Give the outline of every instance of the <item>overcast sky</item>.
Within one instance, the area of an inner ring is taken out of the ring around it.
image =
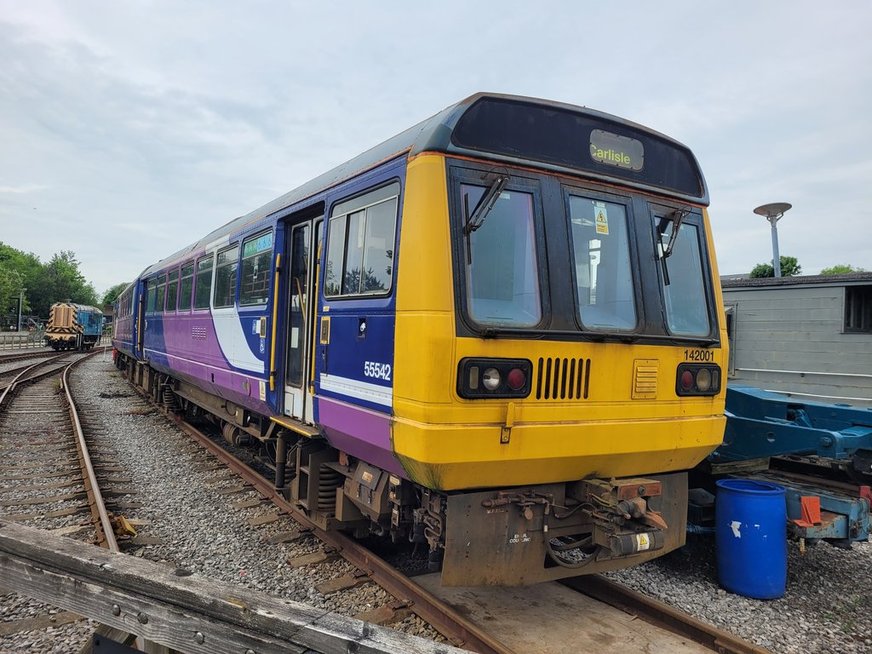
[[[47,260],[58,250],[73,250],[99,293],[237,216],[244,214],[468,95],[481,90],[535,96],[596,108],[649,126],[688,144],[700,161],[710,189],[712,219],[721,274],[743,273],[772,257],[769,224],[751,210],[764,202],[787,201],[794,207],[779,224],[781,254],[797,256],[805,274],[842,262],[872,270],[872,6],[867,2],[563,2],[396,2],[82,1],[0,0],[0,240]]]

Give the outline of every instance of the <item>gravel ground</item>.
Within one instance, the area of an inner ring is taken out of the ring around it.
[[[713,537],[691,536],[684,548],[647,564],[607,575],[611,578],[779,654],[814,653],[836,654],[872,652],[872,543],[856,543],[847,551],[823,543],[808,548],[803,556],[796,543],[789,543],[787,588],[784,597],[774,600],[757,600],[743,597],[721,589],[718,584]]]
[[[96,622],[89,620],[80,620],[75,622],[45,629],[14,633],[0,638],[0,653],[9,654],[16,652],[64,654],[80,651],[98,626]],[[0,627],[6,622],[35,618],[42,616],[58,614],[60,610],[13,593],[0,594]]]
[[[308,537],[288,544],[266,545],[267,537],[294,527],[288,518],[259,528],[249,527],[246,520],[271,509],[265,504],[251,509],[234,509],[231,504],[256,495],[252,493],[221,496],[216,491],[239,482],[227,471],[202,472],[202,453],[160,415],[151,414],[110,363],[98,356],[82,366],[92,380],[87,386],[91,406],[106,416],[107,440],[121,462],[135,462],[127,471],[138,491],[133,499],[143,504],[128,517],[150,521],[140,532],[161,542],[129,550],[132,554],[195,572],[350,616],[387,603],[391,598],[371,583],[348,592],[324,597],[313,588],[317,582],[351,571],[351,566],[341,560],[329,565],[292,569],[286,559],[319,549],[318,542]],[[713,538],[691,536],[687,547],[648,564],[608,575],[615,580],[637,589],[779,654],[872,652],[872,544],[856,544],[847,552],[822,543],[801,555],[795,543],[789,546],[787,593],[782,599],[765,601],[749,599],[721,590],[717,583]],[[91,632],[94,626],[82,621],[47,632],[33,632],[0,639],[0,652],[14,651],[45,652],[73,651]],[[0,597],[0,621],[24,618],[35,604],[9,595]],[[413,616],[392,627],[427,637],[438,638],[429,627]]]
[[[265,503],[253,508],[233,508],[234,503],[259,497],[254,491],[220,496],[220,489],[240,484],[239,479],[226,469],[203,471],[215,461],[161,415],[151,411],[110,363],[99,355],[79,367],[73,380],[88,378],[88,382],[74,386],[81,410],[99,414],[105,433],[100,436],[101,447],[110,447],[132,481],[126,487],[136,488],[136,495],[124,498],[143,505],[124,513],[125,517],[145,522],[138,533],[160,542],[122,550],[130,554],[175,567],[180,567],[205,577],[240,585],[350,617],[392,602],[393,598],[372,582],[347,591],[324,596],[313,588],[317,583],[352,572],[354,567],[340,558],[327,564],[293,568],[286,563],[288,559],[320,550],[320,542],[310,536],[279,545],[266,543],[268,537],[299,527],[287,516],[262,527],[249,527],[247,520],[274,509]],[[88,639],[95,625],[82,622],[47,631],[34,631],[0,639],[0,652],[14,651],[45,652],[75,651]],[[0,621],[17,620],[46,611],[44,606],[9,594],[0,598]],[[389,626],[395,630],[443,642],[444,638],[413,614]]]

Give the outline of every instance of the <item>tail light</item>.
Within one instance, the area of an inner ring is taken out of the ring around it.
[[[460,361],[458,368],[457,389],[459,396],[468,399],[493,398],[522,398],[529,395],[531,386],[532,364],[529,360],[517,359],[499,359],[465,358]]]
[[[711,364],[689,364],[685,363],[678,366],[676,376],[676,394],[680,396],[712,396],[720,393],[721,371],[719,366]]]

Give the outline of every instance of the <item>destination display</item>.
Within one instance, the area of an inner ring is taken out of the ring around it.
[[[598,162],[638,171],[642,170],[644,162],[644,147],[639,140],[597,129],[591,132],[590,139],[590,152],[593,159]]]
[[[514,99],[485,97],[477,101],[463,113],[452,133],[451,142],[456,147],[504,155],[523,161],[530,160],[638,183],[675,192],[685,196],[707,200],[704,182],[695,159],[686,147],[657,133],[599,112],[529,103]]]

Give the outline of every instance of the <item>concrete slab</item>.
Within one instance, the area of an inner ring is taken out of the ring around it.
[[[590,651],[599,654],[625,654],[659,652],[675,654],[711,654],[709,650],[698,644],[668,632],[554,582],[522,587],[442,587],[438,573],[415,577],[415,581],[456,608],[474,622],[498,635],[501,642],[518,652],[535,652],[539,654],[564,654],[569,651],[581,652]]]

